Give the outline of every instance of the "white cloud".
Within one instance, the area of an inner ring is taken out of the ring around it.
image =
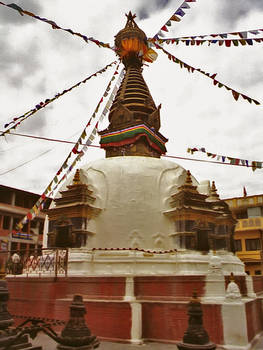
[[[212,81],[197,72],[191,75],[158,51],[159,57],[155,63],[144,69],[144,76],[156,104],[162,103],[162,133],[170,139],[167,145],[169,154],[188,158],[187,147],[202,146],[214,153],[253,160],[263,160],[261,141],[262,107],[250,105],[242,99],[236,103],[230,92],[213,86]],[[20,16],[16,11],[0,6],[0,18],[6,18],[5,22],[1,21],[1,47],[6,49],[0,55],[1,78],[0,85],[1,106],[0,115],[1,130],[4,123],[25,112],[41,101],[50,98],[114,60],[115,56],[111,50],[96,47],[93,43],[86,44],[82,39],[60,30],[53,30],[48,24]],[[170,1],[162,9],[157,1],[139,0],[118,0],[88,1],[80,0],[76,3],[59,0],[34,1],[22,0],[18,4],[42,17],[54,20],[59,25],[112,44],[115,35],[126,23],[125,13],[129,11],[146,14],[139,24],[148,36],[154,35],[173,13],[181,1]],[[182,44],[176,47],[166,46],[167,50],[193,66],[218,75],[218,79],[236,90],[263,102],[261,95],[262,84],[261,43],[250,46],[225,48],[216,46],[186,47]],[[65,95],[26,121],[16,131],[49,137],[76,140],[86,122],[94,110],[112,74],[112,69]],[[25,166],[0,177],[2,184],[40,193],[44,190],[70,151],[72,146],[9,136],[7,144],[4,138],[0,138],[1,156],[1,173],[49,149],[53,150]],[[185,10],[186,14],[180,23],[173,22],[170,32],[165,36],[178,36],[253,29],[261,28],[263,9],[258,1],[250,2],[250,8],[242,1],[212,0],[205,0],[201,2],[190,3],[191,9]],[[198,180],[210,179],[215,181],[222,197],[228,197],[242,195],[242,187],[246,186],[248,194],[262,193],[262,169],[253,173],[251,169],[190,161],[176,160],[180,164],[190,170]],[[104,151],[90,148],[84,161],[104,156]],[[198,153],[191,158],[209,159]]]

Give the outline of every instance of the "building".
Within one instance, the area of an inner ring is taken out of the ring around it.
[[[248,275],[263,275],[262,260],[262,245],[263,223],[263,195],[252,195],[250,196],[238,197],[225,200],[228,204],[237,222],[234,235],[234,241],[236,254],[245,264],[245,270]]]
[[[32,221],[29,221],[19,232],[16,228],[16,226],[19,222],[30,210],[38,199],[39,195],[37,194],[6,186],[0,185],[0,251],[16,251],[20,253],[20,255],[30,255],[30,253],[42,248],[43,231],[44,227],[45,214],[41,213]],[[49,199],[46,203],[50,203]]]

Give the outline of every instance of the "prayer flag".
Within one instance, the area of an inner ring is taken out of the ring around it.
[[[178,16],[174,15],[170,18],[170,20],[178,22],[181,20]]]
[[[247,192],[245,186],[243,186],[243,197],[247,197]]]
[[[175,13],[175,15],[178,15],[182,17],[186,14],[185,13],[180,7]]]
[[[237,101],[238,99],[240,94],[234,90],[232,90],[232,94],[235,100]]]
[[[169,32],[168,31],[168,30],[165,24],[161,29],[163,31]]]

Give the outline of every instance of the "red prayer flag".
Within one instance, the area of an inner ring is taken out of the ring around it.
[[[78,151],[76,146],[74,146],[72,150],[72,151],[74,154],[78,154],[80,152]]]
[[[232,94],[235,100],[237,101],[238,99],[240,94],[234,90],[232,90]]]
[[[243,186],[243,196],[246,197],[247,196],[247,192],[245,186]]]
[[[168,31],[168,30],[166,26],[165,25],[160,29],[163,31],[169,32]]]
[[[27,216],[28,220],[32,220],[32,215],[29,211],[26,216]]]

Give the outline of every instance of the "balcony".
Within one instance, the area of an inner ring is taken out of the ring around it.
[[[240,219],[239,218],[235,228],[235,232],[246,231],[248,230],[263,229],[263,217],[253,217],[255,218]]]

